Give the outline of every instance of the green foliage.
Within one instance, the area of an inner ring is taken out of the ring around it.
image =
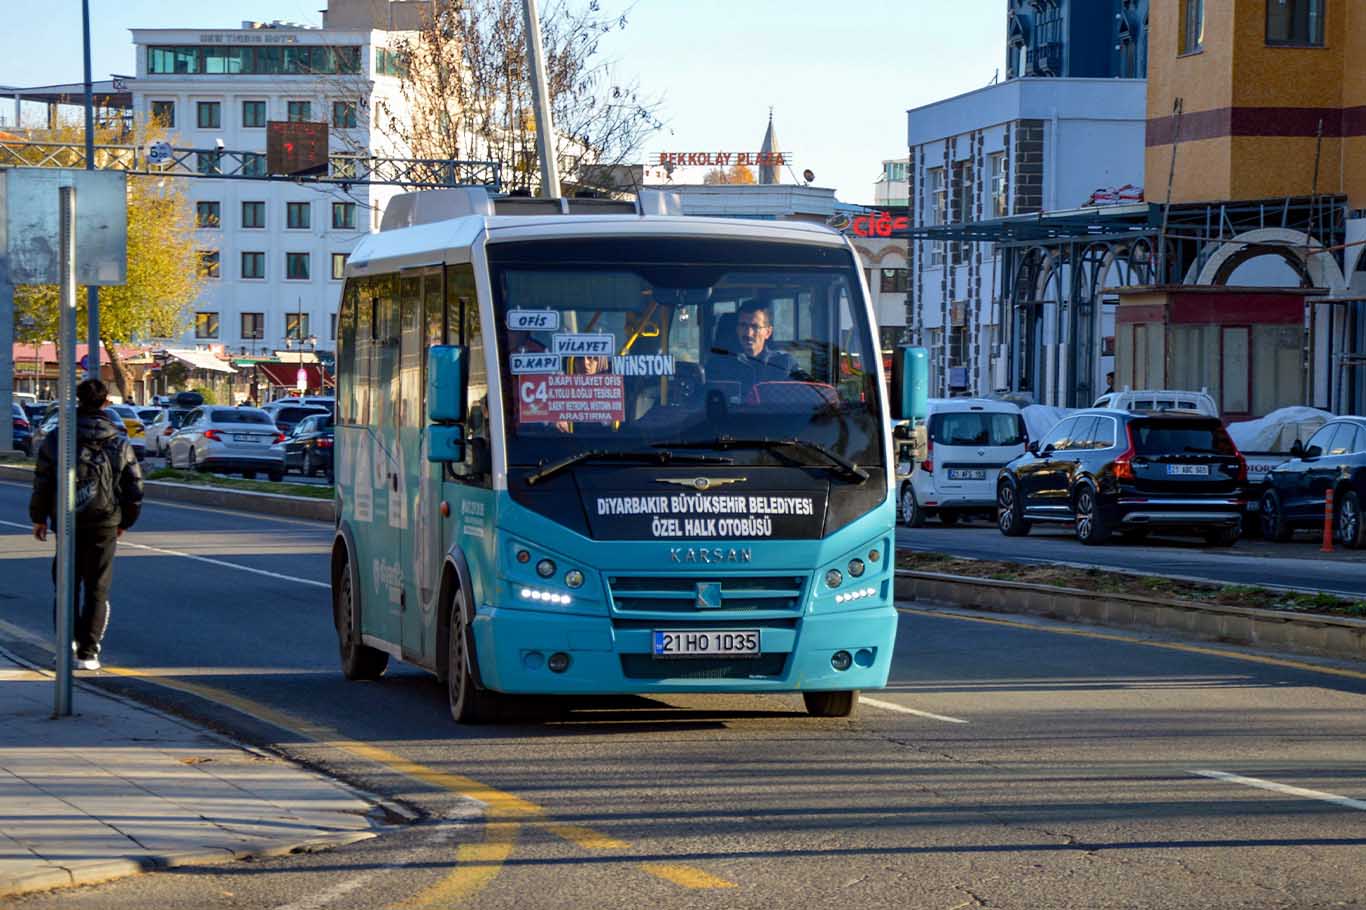
[[[333,499],[336,489],[332,486],[251,480],[242,478],[221,476],[168,468],[160,468],[149,472],[145,479],[155,481],[162,481],[228,488],[249,492],[265,492],[278,494],[300,496],[317,499]]]
[[[204,405],[213,405],[218,404],[217,396],[212,388],[204,386],[195,386],[190,390],[200,394],[203,398]]]

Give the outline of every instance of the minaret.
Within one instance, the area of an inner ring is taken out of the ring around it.
[[[764,136],[760,151],[764,154],[771,154],[775,155],[780,153],[774,130],[772,108],[770,108],[769,119],[766,132]],[[779,167],[775,164],[761,164],[758,170],[758,183],[762,185],[772,185],[780,182]]]

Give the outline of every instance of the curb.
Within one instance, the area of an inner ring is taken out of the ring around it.
[[[1066,621],[1130,629],[1161,631],[1206,640],[1286,651],[1327,658],[1366,661],[1366,620],[1317,614],[1298,614],[1269,610],[1115,594],[1103,594],[1079,589],[897,569],[895,575],[895,594],[898,599],[935,601],[988,612],[1027,614]]]
[[[222,847],[115,860],[107,860],[69,866],[54,866],[6,879],[0,879],[0,898],[12,898],[20,895],[69,887],[91,885],[164,869],[285,856],[290,854],[334,849],[377,837],[377,831],[366,831],[317,836],[294,842],[261,841],[236,849]]]
[[[335,522],[335,500],[236,490],[227,488],[159,481],[144,481],[144,495],[147,500],[178,502],[285,517],[328,522]],[[0,464],[0,479],[32,484],[33,472],[30,467]]]

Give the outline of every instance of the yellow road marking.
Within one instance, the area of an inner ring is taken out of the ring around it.
[[[1157,641],[1122,635],[1080,629],[1060,628],[994,617],[965,616],[961,614],[898,606],[899,612],[933,618],[999,625],[1041,632],[1125,643],[1301,670],[1349,678],[1366,680],[1366,672],[1320,665],[1288,659],[1236,652],[1181,643]]]
[[[485,827],[485,833],[483,842],[460,845],[457,849],[455,870],[408,900],[391,906],[396,910],[415,910],[428,907],[451,907],[468,899],[490,884],[510,855],[521,827],[520,822],[489,822]]]
[[[738,887],[735,883],[712,875],[694,867],[682,864],[642,863],[642,868],[648,873],[677,885],[691,889],[721,889]]]
[[[585,827],[563,823],[547,822],[540,826],[552,833],[579,846],[583,849],[593,851],[620,850],[628,849],[630,845],[626,842]]]

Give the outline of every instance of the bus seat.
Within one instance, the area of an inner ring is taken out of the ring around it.
[[[711,347],[711,354],[730,355],[738,354],[740,349],[737,332],[738,313],[726,313],[718,317]]]

